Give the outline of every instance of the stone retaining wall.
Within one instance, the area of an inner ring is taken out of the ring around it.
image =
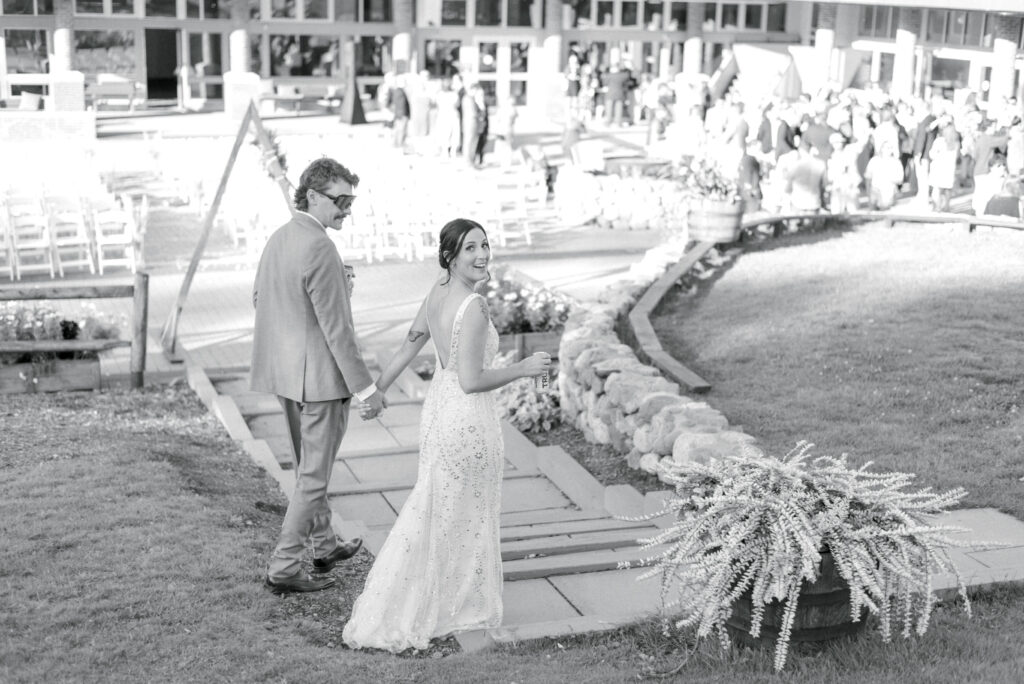
[[[695,460],[701,461],[735,452],[740,445],[755,443],[753,437],[731,426],[725,416],[706,403],[683,394],[679,385],[665,378],[658,369],[641,361],[632,347],[623,343],[616,331],[649,286],[686,255],[685,240],[678,240],[649,250],[640,262],[634,265],[625,279],[601,292],[597,302],[579,304],[567,322],[560,343],[559,390],[563,419],[580,429],[589,442],[612,445],[627,458],[629,465],[651,473],[658,473],[658,465],[665,457],[680,462]],[[730,259],[713,249],[684,276],[692,278],[706,277]]]

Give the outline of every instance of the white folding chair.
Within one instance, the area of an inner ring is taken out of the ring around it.
[[[108,266],[125,266],[134,273],[137,267],[136,260],[136,234],[134,220],[130,209],[112,209],[104,211],[96,212],[93,218],[96,259],[99,272],[102,276]]]
[[[80,211],[55,211],[50,214],[49,231],[54,253],[56,257],[56,266],[61,277],[65,276],[65,268],[74,267],[85,267],[94,275],[96,269],[92,253],[92,242],[86,222]]]
[[[10,223],[14,261],[18,280],[25,274],[37,271],[48,272],[51,278],[55,277],[55,271],[52,244],[49,235],[48,221],[44,216],[25,214],[11,219]]]
[[[17,278],[11,235],[4,217],[0,216],[0,274],[6,274],[12,282]]]

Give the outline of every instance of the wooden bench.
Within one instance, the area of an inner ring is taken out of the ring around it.
[[[59,300],[113,298],[133,298],[132,335],[130,340],[112,339],[82,340],[18,340],[0,341],[0,353],[69,352],[100,352],[115,348],[127,346],[131,348],[130,365],[130,383],[132,388],[142,388],[144,379],[148,321],[148,273],[137,273],[131,281],[123,280],[98,282],[94,284],[58,284],[50,283],[6,285],[0,286],[0,301],[18,301]]]
[[[134,111],[136,95],[139,88],[136,82],[129,79],[107,78],[90,85],[88,91],[93,107],[98,109],[101,104],[107,105],[116,101],[126,101],[129,111]]]

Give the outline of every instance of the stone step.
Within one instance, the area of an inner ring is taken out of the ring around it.
[[[405,478],[388,481],[370,481],[329,487],[328,495],[343,495],[387,492],[412,489],[416,482],[415,477]],[[533,477],[538,477],[542,475],[539,471],[505,470],[504,479],[515,479]]]
[[[501,536],[503,542],[517,541],[547,537],[629,529],[652,530],[652,523],[648,521],[630,521],[620,520],[610,517],[603,518],[563,521],[507,527],[502,527]]]
[[[655,535],[660,531],[653,527],[619,530],[553,536],[508,542],[501,544],[502,561],[557,556],[609,549],[620,549],[639,545],[638,539]]]
[[[623,548],[600,550],[507,561],[503,564],[504,580],[511,581],[571,574],[597,572],[617,569],[622,562],[636,562],[659,553],[661,549],[642,550],[640,547],[623,545]]]
[[[608,519],[609,515],[606,511],[594,510],[580,510],[576,508],[564,507],[559,507],[528,511],[523,511],[501,515],[501,527],[514,527],[587,520]]]

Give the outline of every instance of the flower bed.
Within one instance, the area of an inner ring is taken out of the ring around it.
[[[56,391],[64,389],[91,389],[99,387],[100,375],[98,354],[90,351],[66,351],[50,352],[28,351],[0,353],[0,393],[14,393],[40,391]],[[31,342],[35,341],[110,340],[119,339],[119,327],[108,317],[98,313],[92,305],[84,305],[79,316],[67,316],[48,306],[29,307],[6,302],[0,304],[0,341]]]
[[[522,278],[507,268],[500,268],[495,270],[483,293],[486,297],[492,321],[500,335],[528,333],[560,333],[568,319],[573,300],[569,297],[535,284],[521,282]]]
[[[563,220],[570,224],[578,225],[594,221],[601,227],[619,230],[662,230],[677,231],[685,228],[688,203],[677,181],[651,178],[624,178],[614,175],[596,176],[575,170],[569,167],[559,173],[555,190],[555,198]]]

